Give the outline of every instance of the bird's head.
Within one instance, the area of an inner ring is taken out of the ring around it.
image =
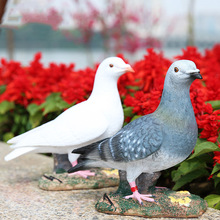
[[[117,57],[111,57],[107,58],[103,61],[102,62],[99,66],[97,71],[97,75],[101,75],[102,73],[102,77],[112,78],[117,79],[122,75],[127,72],[134,72],[134,71],[130,65],[125,63],[121,58]]]
[[[177,84],[187,82],[191,83],[196,79],[202,79],[200,72],[199,68],[198,70],[194,62],[189,60],[177,60],[179,61],[175,61],[170,67],[167,73],[172,81]]]

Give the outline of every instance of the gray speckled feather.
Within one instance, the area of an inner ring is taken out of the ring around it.
[[[136,120],[124,127],[119,133],[108,140],[108,147],[111,153],[112,158],[114,161],[123,162],[133,161],[143,159],[157,151],[160,147],[163,139],[162,131],[160,122],[152,115],[147,115]]]
[[[112,137],[93,144],[87,147],[74,150],[73,152],[81,154],[81,162],[75,167],[69,170],[70,173],[88,167],[109,167],[127,171],[127,181],[132,182],[143,172],[151,173],[163,170],[173,166],[181,162],[189,156],[195,146],[198,134],[198,130],[194,113],[190,98],[189,91],[192,82],[197,78],[202,79],[198,69],[192,61],[184,60],[174,62],[170,67],[165,78],[163,93],[160,104],[155,112],[149,115],[143,116],[128,124]]]

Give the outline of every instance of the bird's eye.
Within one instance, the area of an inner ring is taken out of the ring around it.
[[[114,65],[113,64],[109,64],[110,67],[112,68]]]
[[[178,72],[179,70],[176,66],[174,69],[175,72]]]

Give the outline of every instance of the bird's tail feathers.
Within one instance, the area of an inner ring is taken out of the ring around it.
[[[76,154],[80,154],[82,157],[82,155],[85,156],[87,155],[96,148],[96,146],[97,142],[92,144],[79,148],[73,150],[72,153]]]
[[[108,151],[105,145],[107,142],[108,138],[103,140],[102,140],[84,147],[79,148],[72,151],[72,153],[77,154],[81,154],[78,160],[78,164],[68,170],[68,173],[77,172],[75,171],[84,170],[93,167],[100,167],[102,163],[99,162],[103,161],[107,161],[108,159]]]
[[[16,144],[21,141],[29,134],[33,131],[31,130],[27,132],[19,135],[12,138],[7,141],[8,144]]]
[[[91,144],[77,149],[75,149],[71,152],[73,153],[82,155],[79,157],[82,158],[86,158],[98,160],[105,160],[104,155],[104,150],[103,145],[107,142],[105,141],[109,139],[108,138]]]
[[[9,144],[13,144],[17,143],[17,139],[18,140],[20,135],[15,137],[14,137],[8,140],[7,143]]]
[[[82,170],[86,170],[90,168],[91,166],[89,165],[91,161],[92,160],[86,159],[85,158],[80,160],[79,160],[78,164],[76,166],[72,167],[68,170],[68,173],[71,173],[76,172]]]
[[[35,150],[37,148],[35,147],[22,147],[24,148],[19,148],[12,151],[12,152],[5,156],[5,161],[9,161],[16,158],[17,157],[21,156],[22,155],[30,152]]]

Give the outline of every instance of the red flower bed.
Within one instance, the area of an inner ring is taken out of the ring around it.
[[[68,65],[51,63],[46,69],[40,61],[41,57],[41,53],[37,53],[28,67],[22,67],[21,63],[12,61],[9,62],[4,59],[1,60],[0,75],[0,85],[7,87],[0,97],[0,103],[6,100],[26,107],[30,104],[34,103],[39,105],[43,103],[50,94],[56,92],[60,92],[63,99],[69,104],[74,103],[78,103],[87,99],[91,93],[97,65],[93,68],[87,68],[79,70],[75,70],[75,64]],[[211,104],[206,104],[207,101],[220,100],[220,45],[216,45],[213,49],[205,51],[203,56],[195,47],[188,47],[183,50],[183,54],[175,57],[177,59],[188,59],[194,61],[201,72],[203,80],[196,80],[191,87],[191,98],[199,128],[202,129],[201,137],[213,142],[217,141],[220,126],[219,121],[219,111],[212,108]],[[132,108],[134,114],[141,115],[149,114],[155,110],[159,104],[163,88],[163,84],[166,72],[172,61],[164,57],[162,53],[157,53],[152,49],[148,49],[146,54],[143,59],[136,62],[132,65],[135,70],[135,74],[127,73],[120,78],[118,83],[119,91],[123,100],[124,105]]]
[[[32,61],[28,67],[22,67],[20,63],[12,61],[8,62],[2,58],[1,63],[2,65],[0,71],[0,85],[7,85],[6,90],[0,97],[0,102],[5,100],[12,101],[25,107],[32,103],[41,104],[44,102],[47,96],[54,92],[61,92],[63,98],[67,103],[80,102],[85,100],[91,92],[96,69],[87,68],[83,70],[76,71],[74,68],[74,64],[67,65],[63,64],[58,65],[54,63],[51,63],[48,68],[43,67],[40,61],[41,57],[41,53],[37,53]]]
[[[132,64],[135,74],[128,73],[120,77],[118,82],[118,86],[125,112],[125,121],[128,122],[134,117],[151,113],[156,109],[160,102],[165,76],[170,64],[176,59],[188,59],[195,62],[203,77],[203,80],[197,80],[191,85],[190,94],[198,125],[200,141],[196,147],[192,159],[196,156],[197,160],[203,153],[211,153],[212,163],[215,167],[210,169],[209,174],[220,183],[220,176],[217,175],[220,169],[220,165],[216,170],[216,165],[220,164],[220,153],[218,152],[220,145],[220,136],[219,138],[220,127],[220,45],[216,45],[212,49],[208,49],[202,54],[194,47],[188,47],[182,51],[182,54],[177,56],[172,60],[165,58],[162,53],[157,53],[152,49],[148,49],[146,55],[140,60]],[[46,69],[40,61],[41,57],[41,53],[37,53],[29,66],[23,67],[20,62],[8,61],[1,59],[0,74],[0,107],[4,105],[3,111],[0,108],[0,114],[8,114],[8,121],[13,119],[12,113],[20,115],[13,118],[14,121],[9,123],[0,117],[0,122],[6,130],[0,128],[0,133],[9,132],[12,125],[19,122],[19,126],[23,126],[31,121],[32,127],[44,122],[42,118],[46,117],[50,111],[64,110],[69,104],[73,104],[81,102],[88,98],[92,90],[95,73],[98,65],[92,68],[88,67],[77,71],[74,64],[59,64],[51,63]],[[19,106],[19,111],[29,115],[26,123],[19,118],[21,113],[16,113],[17,106]],[[51,99],[56,98],[61,105],[57,107],[53,100],[50,102],[48,96],[55,93],[60,93],[50,97]],[[208,159],[204,166],[198,162],[205,171],[210,161]],[[11,130],[14,136],[19,133],[14,126]],[[22,131],[26,130],[31,127],[26,126]],[[192,175],[194,170],[188,170]],[[178,172],[182,172],[180,165]],[[50,108],[45,109],[50,104]],[[118,55],[123,58],[123,55]]]

